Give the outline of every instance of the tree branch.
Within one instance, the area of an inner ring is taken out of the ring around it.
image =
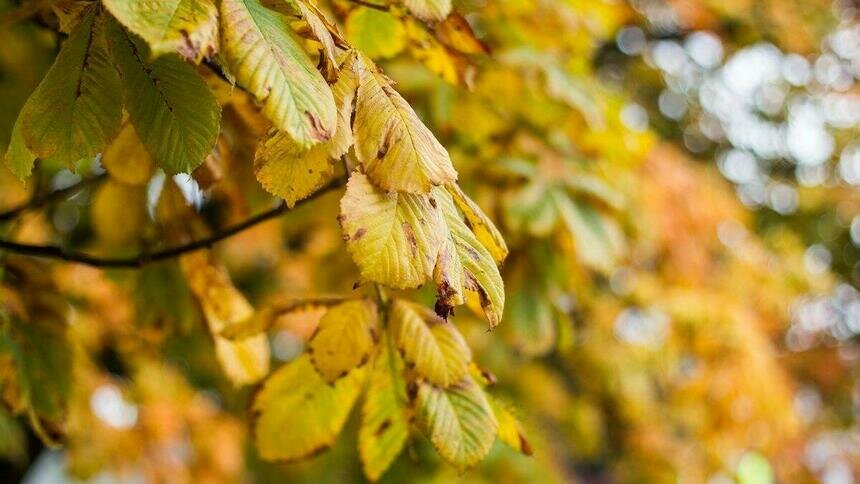
[[[377,4],[363,0],[348,0],[353,3],[364,6],[370,8],[382,11],[389,11],[390,9],[388,5],[383,5]]]
[[[4,222],[14,218],[26,211],[38,208],[59,199],[70,197],[82,190],[101,181],[105,178],[104,174],[88,178],[65,188],[59,189],[43,195],[37,196],[28,202],[13,208],[7,211],[0,213],[0,222]]]
[[[0,249],[13,253],[37,257],[41,257],[79,263],[100,268],[139,268],[150,263],[171,259],[190,252],[210,247],[216,243],[228,238],[268,220],[275,218],[285,213],[289,209],[285,202],[281,201],[276,207],[251,217],[237,224],[215,233],[209,237],[174,247],[154,252],[145,252],[133,257],[123,258],[103,258],[76,251],[71,251],[57,245],[36,245],[24,244],[11,241],[0,240]],[[295,208],[332,190],[343,186],[346,181],[342,178],[337,178],[308,198],[296,203]]]

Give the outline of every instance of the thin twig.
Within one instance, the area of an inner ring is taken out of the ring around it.
[[[0,250],[29,256],[42,257],[80,263],[94,267],[107,268],[139,268],[150,263],[175,258],[183,254],[210,247],[216,243],[233,236],[256,225],[284,214],[289,209],[283,200],[278,206],[247,219],[216,233],[209,237],[178,246],[154,252],[145,252],[133,257],[123,258],[103,258],[76,251],[71,251],[57,245],[36,245],[24,244],[11,241],[0,240]],[[334,180],[326,186],[308,198],[296,203],[296,207],[343,185],[345,180],[340,178]]]
[[[383,5],[377,4],[363,0],[348,0],[353,3],[364,6],[370,8],[382,11],[389,11],[390,7],[387,5]]]
[[[24,212],[35,209],[48,204],[54,201],[72,196],[85,188],[99,182],[105,178],[104,174],[85,179],[68,187],[56,190],[46,194],[35,197],[28,202],[4,212],[0,213],[0,222],[4,222],[17,217]]]

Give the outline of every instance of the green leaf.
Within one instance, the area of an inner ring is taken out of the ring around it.
[[[49,71],[26,103],[19,116],[20,135],[30,153],[39,158],[49,158],[72,167],[79,160],[91,158],[98,154],[109,140],[119,129],[122,117],[122,103],[117,73],[109,59],[104,29],[104,19],[96,15],[96,9],[91,9],[73,31],[62,47]],[[19,144],[20,140],[14,140],[10,164],[18,176],[26,176],[32,168],[32,163]]]
[[[220,107],[205,82],[193,68],[175,55],[162,56],[151,63],[145,61],[142,46],[131,38],[116,24],[113,29],[112,46],[115,60],[120,70],[126,107],[131,121],[140,139],[158,165],[172,173],[193,171],[214,148],[219,131]]]
[[[13,127],[11,135],[11,139],[4,158],[5,163],[18,178],[23,179],[31,174],[36,158],[28,149],[21,134],[21,120],[20,115]]]
[[[102,2],[110,13],[129,30],[144,39],[149,46],[153,57],[175,52],[192,61],[199,62],[204,58],[212,56],[217,51],[218,29],[217,9],[211,0],[103,0]]]
[[[553,193],[553,198],[559,214],[566,227],[575,241],[576,251],[583,264],[604,273],[610,273],[615,267],[621,255],[624,251],[624,242],[621,230],[613,220],[602,214],[588,204],[580,201],[573,200],[565,193],[559,191]]]
[[[397,299],[391,307],[390,315],[391,333],[405,360],[411,364],[419,375],[433,383],[445,387],[460,381],[467,373],[469,363],[472,357],[470,349],[460,333],[452,323],[447,322],[423,306]]]
[[[495,439],[498,423],[483,391],[469,376],[449,388],[444,389],[423,381],[418,382],[417,394],[413,403],[419,423],[440,455],[453,465],[461,469],[473,466],[482,460],[488,453]]]
[[[409,435],[409,425],[407,415],[406,383],[402,375],[404,363],[390,344],[382,344],[378,355],[374,360],[366,397],[362,409],[362,416],[358,439],[360,456],[365,476],[372,481],[378,480],[399,455],[405,445]]]
[[[375,187],[364,174],[355,171],[350,177],[345,194],[341,200],[341,211],[340,220],[347,248],[365,280],[376,282],[397,288],[415,288],[431,276],[441,242],[444,229],[440,213],[427,196],[404,193],[387,193]]]
[[[235,74],[237,81],[257,98],[263,105],[263,112],[274,124],[276,128],[287,133],[304,149],[331,138],[335,130],[337,114],[334,98],[330,88],[302,47],[301,39],[293,32],[284,16],[266,8],[256,0],[223,0],[221,4],[222,48],[231,71]]]
[[[327,383],[331,383],[347,374],[355,368],[362,365],[368,360],[376,345],[379,335],[377,310],[374,304],[364,299],[342,303],[329,309],[321,319],[317,330],[310,341],[308,351],[314,366]]]
[[[264,383],[252,404],[252,415],[254,419],[254,436],[257,447],[262,458],[268,460],[295,460],[313,455],[326,449],[333,443],[340,432],[360,392],[366,376],[366,368],[360,367],[332,385],[327,384],[313,367],[308,356],[304,355],[276,370]]]
[[[369,59],[360,56],[354,64],[359,82],[354,122],[355,152],[369,178],[383,190],[426,194],[435,186],[455,181],[457,176],[447,152],[430,131],[421,121],[409,105],[393,88],[389,79],[383,75]]]
[[[440,21],[446,18],[451,11],[452,7],[452,0],[404,0],[406,7],[412,14],[421,19],[427,21]]]
[[[407,44],[406,30],[402,22],[389,13],[365,7],[358,7],[350,12],[345,24],[347,38],[351,45],[367,56],[374,59],[381,58],[390,58],[395,56],[405,48]]]

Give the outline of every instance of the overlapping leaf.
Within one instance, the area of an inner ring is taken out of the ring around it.
[[[103,166],[113,179],[127,185],[137,186],[146,184],[155,170],[155,163],[140,139],[131,123],[126,123],[117,135],[104,150],[101,161]]]
[[[421,121],[411,107],[393,88],[389,79],[383,75],[369,59],[360,56],[354,64],[358,78],[355,118],[352,124],[355,138],[355,152],[366,173],[373,183],[384,190],[414,193],[428,193],[432,187],[456,180],[457,175],[446,150],[436,139],[433,134]]]
[[[155,161],[168,172],[189,172],[201,164],[215,146],[219,130],[220,108],[214,96],[203,80],[192,67],[176,56],[163,56],[150,63],[144,60],[143,46],[133,40],[116,25],[112,37],[112,47],[114,58],[120,69],[126,106],[131,121],[139,137]]]
[[[376,306],[365,299],[342,303],[329,309],[320,321],[318,328],[310,342],[308,350],[314,366],[326,382],[331,383],[367,361],[374,349],[379,336],[378,319]]]
[[[256,445],[262,458],[269,460],[295,460],[312,455],[328,448],[337,438],[362,388],[366,375],[366,368],[362,367],[354,370],[331,385],[325,382],[314,368],[307,355],[303,355],[274,372],[265,382],[253,401],[252,410],[254,417],[254,433]]]
[[[409,434],[409,425],[407,417],[407,405],[406,384],[402,374],[404,365],[397,352],[392,350],[391,345],[383,343],[380,347],[379,354],[374,360],[366,396],[362,409],[362,415],[358,438],[359,452],[364,472],[370,481],[377,481],[402,451]]]
[[[390,309],[390,322],[392,335],[405,360],[412,365],[418,374],[432,383],[446,387],[461,380],[466,375],[471,357],[471,351],[462,336],[453,324],[449,323],[422,306],[401,300],[396,300]]]
[[[444,228],[440,213],[428,196],[405,193],[387,193],[376,188],[364,174],[356,172],[351,176],[344,196],[341,201],[341,211],[340,220],[347,246],[364,279],[398,288],[413,288],[421,284],[431,275],[442,240]]]
[[[217,9],[212,0],[103,0],[103,4],[112,15],[127,28],[145,40],[149,46],[153,57],[175,52],[192,61],[199,62],[204,58],[212,56],[218,49],[218,20]]]
[[[488,453],[495,439],[498,423],[483,391],[468,375],[461,381],[448,388],[442,388],[423,381],[418,383],[418,388],[414,403],[419,423],[433,445],[442,457],[458,468],[468,468],[480,462]]]
[[[301,40],[292,30],[283,15],[266,8],[256,0],[223,0],[221,4],[222,48],[228,63],[238,82],[254,95],[263,105],[263,111],[278,129],[289,134],[302,149],[331,138],[334,134],[337,115],[335,103],[331,90],[302,47]]]
[[[71,165],[80,160],[95,156],[120,127],[122,102],[117,74],[109,59],[103,20],[93,7],[86,14],[63,45],[53,65],[22,109],[16,128],[21,138],[14,136],[9,159],[13,171],[20,176],[28,175],[32,167],[33,157],[50,158],[64,164]],[[28,157],[24,149],[33,155]]]

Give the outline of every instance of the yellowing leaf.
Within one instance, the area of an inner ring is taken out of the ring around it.
[[[20,114],[20,133],[29,151],[38,158],[49,158],[70,166],[80,160],[93,157],[101,151],[105,144],[119,129],[122,113],[119,78],[109,58],[104,30],[103,17],[98,17],[95,9],[90,9],[63,45],[53,65],[25,105]],[[17,162],[14,170],[19,174],[28,174],[30,169]]]
[[[262,458],[268,460],[294,460],[313,455],[326,449],[333,443],[340,432],[361,390],[366,374],[366,368],[358,368],[331,385],[325,382],[312,365],[308,356],[304,355],[276,370],[265,382],[254,400],[252,407],[255,442]]]
[[[451,0],[404,0],[405,5],[410,12],[417,17],[427,21],[442,21],[451,11],[452,7]]]
[[[387,193],[376,188],[364,174],[354,172],[348,182],[346,192],[340,203],[341,210],[340,221],[347,248],[365,280],[376,282],[395,288],[414,288],[421,284],[431,275],[442,240],[443,230],[441,215],[428,196],[403,193]]]
[[[489,47],[477,38],[467,20],[461,15],[457,13],[452,13],[442,22],[435,26],[435,32],[438,39],[447,46],[460,52],[467,54],[487,54],[490,52]]]
[[[506,257],[508,253],[508,248],[501,234],[493,223],[475,202],[468,197],[456,183],[445,186],[447,190],[452,197],[459,210],[462,212],[469,227],[484,247],[490,252],[497,263],[501,263]]]
[[[14,125],[12,130],[10,142],[3,160],[9,168],[18,178],[23,179],[27,177],[31,173],[35,162],[36,156],[31,153],[27,147],[21,134],[21,117],[19,116]]]
[[[296,202],[308,197],[325,184],[334,171],[332,162],[328,155],[329,147],[325,144],[319,144],[304,150],[286,133],[276,131],[260,144],[255,155],[254,168],[257,179],[266,191],[285,200],[288,207],[294,206]]]
[[[139,237],[146,222],[146,190],[142,187],[132,187],[110,180],[99,187],[93,197],[90,207],[93,228],[99,239],[109,246],[120,247],[132,242]]]
[[[115,26],[112,41],[114,58],[120,69],[126,106],[131,121],[139,137],[155,161],[168,172],[192,172],[214,148],[219,131],[220,107],[205,82],[193,68],[176,56],[163,56],[150,63],[144,60],[140,45]]]
[[[443,458],[458,468],[468,468],[480,462],[488,453],[495,439],[498,424],[483,391],[468,375],[461,381],[446,389],[441,388],[424,381],[418,382],[418,391],[413,403],[419,423],[435,448]]]
[[[355,368],[364,364],[369,358],[379,337],[378,319],[376,305],[364,299],[342,303],[329,309],[322,318],[316,331],[309,344],[308,350],[313,364],[326,382],[331,383],[342,377]]]
[[[307,53],[303,50],[301,41],[292,30],[283,15],[266,8],[256,0],[223,0],[221,4],[222,44],[227,61],[239,84],[249,90],[263,105],[263,112],[278,129],[288,133],[302,149],[331,138],[335,130],[337,113],[333,95],[327,83],[316,69]]]
[[[533,451],[531,445],[526,438],[521,424],[508,407],[497,399],[488,397],[489,403],[498,422],[498,429],[497,434],[500,440],[513,449],[525,455],[532,455]]]
[[[101,162],[112,179],[127,185],[137,186],[146,184],[149,180],[155,169],[154,161],[139,138],[132,124],[127,122],[121,129],[119,133],[104,150]]]
[[[470,305],[482,311],[491,327],[497,326],[501,320],[504,306],[504,284],[493,256],[464,222],[464,217],[457,208],[451,195],[443,188],[437,188],[431,193],[442,214],[448,230],[445,236],[449,239],[443,244],[439,259],[440,263],[434,275],[438,290],[437,299],[437,313],[444,315],[465,296]]]
[[[383,58],[390,58],[395,56],[405,48],[407,39],[405,29],[401,21],[389,13],[365,7],[358,7],[350,12],[345,25],[347,39],[351,45],[372,59]]]
[[[401,300],[396,300],[391,308],[390,315],[391,332],[397,345],[401,350],[405,361],[411,363],[418,374],[435,384],[447,387],[459,381],[467,374],[468,365],[471,360],[471,351],[462,336],[453,324],[445,321],[431,311],[419,305]]]
[[[199,62],[204,58],[210,57],[216,52],[218,45],[218,25],[217,10],[212,0],[103,0],[103,4],[112,15],[129,30],[142,38],[148,43],[153,57],[175,52],[192,61]]]
[[[255,173],[258,180],[267,191],[284,199],[289,207],[293,206],[296,202],[309,196],[325,184],[334,171],[333,161],[344,155],[352,144],[352,135],[350,124],[356,81],[355,74],[349,69],[345,69],[332,87],[338,109],[337,127],[334,135],[329,141],[315,145],[311,148],[303,149],[287,134],[277,131],[270,133],[269,137],[258,146],[255,158]]]
[[[215,341],[216,354],[223,370],[234,384],[241,385],[253,383],[267,374],[269,369],[269,350],[268,341],[265,334],[259,334],[240,340],[232,341],[220,336],[225,329],[242,323],[252,317],[254,311],[246,299],[233,285],[225,269],[211,261],[209,251],[198,251],[183,255],[180,259],[183,270],[187,276],[190,288],[200,304],[209,327]]]
[[[360,56],[355,64],[359,83],[353,128],[355,137],[355,152],[366,173],[375,184],[384,190],[414,193],[428,193],[433,186],[455,181],[457,176],[447,152],[430,131],[421,121],[409,105],[393,88],[389,79],[379,72],[370,60]]]
[[[305,0],[292,0],[294,4],[305,21],[314,37],[319,41],[322,47],[321,52],[321,62],[324,66],[324,72],[328,81],[333,82],[337,80],[337,55],[335,37],[336,33],[336,29],[325,17],[318,7],[309,1]]]
[[[380,348],[378,356],[374,359],[367,392],[362,409],[362,416],[358,440],[359,452],[365,476],[372,481],[378,480],[394,461],[403,449],[409,434],[409,428],[406,411],[407,407],[406,385],[402,374],[404,365],[397,352],[392,350],[391,345],[383,343]]]

